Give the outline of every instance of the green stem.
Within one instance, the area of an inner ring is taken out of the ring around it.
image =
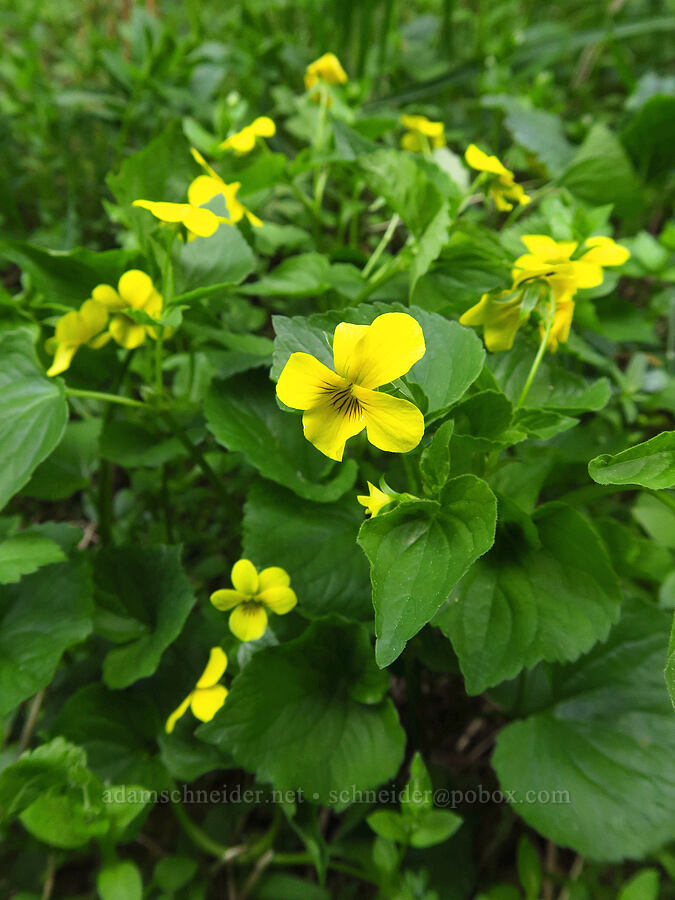
[[[275,852],[269,865],[312,865],[314,861],[310,854],[305,852],[291,853],[279,852]],[[367,874],[346,863],[336,860],[328,859],[327,864],[328,868],[374,884],[379,883]]]
[[[554,301],[552,300],[549,310],[545,329],[537,352],[518,400],[515,408],[519,409],[525,401],[544,355],[554,320]]]
[[[402,264],[399,257],[391,257],[380,268],[380,269],[371,276],[367,284],[355,300],[355,306],[363,302],[381,286],[397,274],[401,269]]]
[[[222,481],[213,469],[198,446],[194,444],[182,427],[168,410],[163,410],[160,414],[163,416],[180,442],[183,444],[193,462],[199,467],[211,483],[221,498],[229,505],[230,499],[223,487]]]
[[[214,840],[190,819],[180,802],[172,802],[172,808],[176,817],[184,832],[194,844],[206,853],[224,862],[230,860],[233,856],[232,851],[239,848],[228,848]]]
[[[362,271],[363,278],[367,279],[379,259],[381,255],[388,245],[397,227],[401,220],[399,214],[394,214],[382,238],[370,257]]]
[[[163,345],[163,328],[158,335],[155,344],[155,387],[158,398],[161,398],[163,393],[162,353]]]
[[[315,219],[315,241],[318,241],[320,234],[322,200],[327,178],[327,171],[325,166],[321,166],[314,171],[314,192],[313,211]],[[328,97],[325,85],[320,81],[320,105],[316,136],[314,143],[315,150],[320,154],[323,150]]]
[[[234,862],[238,864],[250,864],[253,860],[251,854],[247,852],[249,848],[244,846],[226,847],[213,839],[189,818],[184,808],[180,802],[172,802],[172,808],[176,817],[184,832],[197,847],[222,862]],[[311,865],[314,861],[310,854],[306,852],[292,853],[274,852],[270,861],[270,865]],[[361,880],[376,883],[370,876],[347,864],[339,861],[329,860],[327,864],[328,868],[339,871]],[[261,842],[262,852],[268,852]]]
[[[67,396],[77,397],[91,399],[108,402],[139,408],[147,408],[147,404],[143,402],[109,393],[71,388],[67,387],[65,392]]]

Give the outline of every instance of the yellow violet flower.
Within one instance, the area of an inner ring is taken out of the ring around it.
[[[110,334],[104,333],[108,320],[108,311],[105,306],[93,299],[84,302],[79,311],[74,310],[65,314],[57,323],[54,336],[46,342],[46,349],[54,355],[54,360],[47,372],[48,377],[60,374],[68,369],[77,350],[82,346],[101,347],[109,340]]]
[[[140,270],[134,269],[124,273],[119,280],[117,290],[110,285],[102,284],[96,286],[92,292],[92,298],[113,313],[109,327],[109,333],[120,346],[130,349],[140,346],[148,335],[156,339],[155,329],[151,326],[137,323],[123,311],[132,309],[145,312],[150,318],[159,319],[161,315],[163,300],[149,276]]]
[[[422,115],[401,115],[400,120],[402,125],[408,130],[401,140],[401,148],[410,152],[424,152],[437,147],[443,147],[446,143],[443,122],[435,122]]]
[[[162,222],[183,224],[189,232],[189,238],[212,236],[221,224],[233,225],[240,221],[245,215],[253,226],[262,226],[262,221],[252,213],[237,199],[236,194],[241,186],[241,182],[226,183],[213,169],[198,151],[192,148],[191,152],[193,157],[207,174],[199,176],[192,181],[187,190],[188,203],[177,203],[139,199],[133,202],[134,206],[148,210]],[[210,210],[202,207],[217,195],[222,195],[226,201],[228,216],[219,216]]]
[[[168,734],[173,732],[177,720],[183,716],[189,707],[196,718],[203,722],[209,722],[224,703],[229,691],[222,685],[218,684],[226,669],[228,661],[225,652],[219,647],[215,647],[210,650],[209,659],[204,671],[193,690],[167,719],[165,729]]]
[[[509,211],[513,209],[514,204],[525,205],[532,200],[520,185],[516,183],[514,173],[505,167],[496,156],[486,154],[475,145],[471,143],[465,153],[465,161],[473,169],[487,173],[493,176],[488,191],[499,211]]]
[[[556,302],[570,299],[578,289],[599,286],[603,280],[603,266],[615,266],[623,264],[629,257],[629,251],[608,237],[596,236],[589,238],[585,243],[585,251],[575,259],[571,259],[579,244],[574,241],[556,241],[547,235],[525,235],[520,238],[529,252],[516,259],[512,273],[515,285],[535,279],[545,280],[551,287]]]
[[[333,85],[346,83],[348,79],[347,75],[339,60],[335,54],[329,52],[324,54],[308,66],[305,72],[304,78],[305,86],[308,90],[320,81]]]
[[[586,240],[582,254],[572,259],[579,246],[576,241],[556,241],[547,235],[525,235],[520,238],[530,252],[521,256],[515,261],[512,274],[514,285],[513,291],[504,291],[495,298],[485,293],[479,302],[460,317],[460,323],[466,325],[483,325],[486,348],[493,352],[511,349],[518,328],[529,317],[529,312],[523,313],[523,290],[513,295],[516,289],[538,284],[548,288],[554,304],[553,319],[547,342],[548,349],[554,353],[560,344],[568,340],[575,305],[573,299],[578,289],[595,287],[601,284],[604,276],[603,267],[623,264],[629,257],[629,251],[608,237],[597,235]],[[542,323],[539,330],[543,338],[546,330]]]
[[[503,291],[495,297],[485,293],[479,302],[464,313],[459,320],[461,325],[476,326],[483,325],[484,344],[491,353],[511,349],[517,332],[521,324],[521,311],[522,297],[521,293],[514,297],[512,291]]]
[[[366,515],[373,517],[377,516],[383,507],[391,503],[395,498],[391,495],[381,490],[368,481],[367,483],[369,492],[367,495],[358,495],[357,500],[365,509]]]
[[[264,568],[260,573],[249,559],[240,559],[231,569],[231,579],[234,589],[223,589],[215,591],[210,598],[213,605],[221,611],[232,610],[228,622],[230,630],[240,641],[250,641],[259,639],[265,633],[268,622],[267,609],[278,615],[284,615],[293,609],[298,601],[296,595],[290,586],[290,577],[286,571],[279,567]]]
[[[238,155],[244,155],[252,151],[256,144],[257,138],[269,138],[274,136],[276,132],[276,127],[274,121],[268,117],[258,117],[252,123],[233,135],[229,137],[219,145],[219,149],[232,150]]]
[[[319,450],[331,459],[342,461],[346,440],[366,429],[368,441],[380,449],[393,452],[408,452],[418,445],[424,433],[424,416],[412,403],[374,390],[404,375],[424,354],[426,350],[422,328],[413,317],[404,313],[387,313],[377,317],[370,326],[340,323],[335,330],[333,342],[334,369],[330,369],[310,354],[298,352],[292,354],[280,375],[276,389],[279,399],[287,406],[304,411],[303,424],[305,437]]]

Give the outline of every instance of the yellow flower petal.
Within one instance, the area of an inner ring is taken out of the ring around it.
[[[244,602],[248,599],[248,595],[243,594],[237,590],[227,589],[221,589],[212,593],[210,597],[210,602],[218,609],[222,611],[230,610],[240,603]]]
[[[415,132],[406,132],[401,139],[401,148],[407,152],[420,153],[424,151],[425,147],[419,134]]]
[[[207,203],[212,199],[219,194],[223,194],[223,190],[226,186],[224,181],[218,177],[203,175],[199,175],[189,185],[187,193],[189,205],[193,207],[199,207]]]
[[[143,344],[146,338],[146,327],[135,322],[129,317],[123,314],[115,314],[111,320],[109,330],[115,341],[121,346],[127,349],[133,349]]]
[[[68,369],[79,345],[57,343],[53,363],[47,371],[47,375],[51,377],[60,374]]]
[[[564,262],[570,259],[578,245],[576,241],[556,241],[548,235],[522,235],[521,240],[530,252],[539,258],[540,262]]]
[[[263,117],[258,117],[251,123],[250,127],[258,137],[268,138],[273,137],[276,133],[276,126],[274,122],[270,117],[262,116]]]
[[[257,216],[249,210],[245,208],[245,213],[248,220],[252,226],[257,227],[263,227],[263,221]]]
[[[402,125],[412,131],[416,131],[428,138],[435,139],[442,137],[444,140],[444,122],[433,121],[422,115],[407,115],[403,114],[400,118]]]
[[[254,149],[256,141],[256,134],[249,125],[240,131],[230,136],[218,146],[222,149],[231,150],[241,155],[245,155]]]
[[[226,669],[228,661],[227,656],[220,646],[211,648],[208,662],[196,686],[198,689],[211,687],[219,681]]]
[[[191,709],[196,718],[203,722],[209,722],[221,708],[225,702],[228,692],[224,686],[220,685],[213,685],[215,686],[195,690],[191,696]]]
[[[465,151],[465,160],[470,167],[476,170],[498,175],[512,176],[512,172],[504,166],[496,156],[487,154],[481,150],[474,144],[470,144]]]
[[[193,694],[191,692],[168,718],[166,722],[165,729],[168,734],[172,733],[175,727],[176,721],[184,715],[190,705]]]
[[[145,209],[151,212],[155,217],[164,222],[171,223],[182,223],[186,213],[190,211],[190,205],[186,203],[176,203],[160,201],[137,200],[133,202],[133,206]]]
[[[289,587],[270,587],[259,592],[256,599],[264,604],[273,612],[278,615],[284,615],[294,608],[297,603],[297,597],[294,591]]]
[[[236,607],[232,612],[229,618],[229,627],[232,633],[240,640],[244,642],[260,639],[267,628],[268,616],[262,604],[247,602]]]
[[[323,402],[326,398],[327,392],[343,389],[348,386],[346,381],[314,357],[309,354],[301,352],[292,353],[280,375],[276,388],[277,395],[284,404],[292,408],[305,410]]]
[[[153,290],[147,298],[142,308],[145,313],[153,318],[158,319],[161,315],[163,300],[158,291],[153,288]]]
[[[598,286],[603,283],[604,274],[601,266],[592,262],[588,262],[584,259],[572,262],[573,270],[573,274],[577,288],[589,288]]]
[[[410,369],[424,354],[426,349],[422,328],[412,316],[404,313],[387,313],[377,317],[353,350],[349,366],[349,378],[365,388],[374,388],[386,384],[407,373]]]
[[[257,571],[255,567],[251,561],[247,559],[241,559],[235,563],[231,571],[231,580],[235,590],[248,597],[255,595],[258,591],[259,587],[259,579]]]
[[[112,336],[108,331],[100,334],[96,337],[89,341],[87,345],[93,349],[99,349],[104,346],[111,340]]]
[[[329,52],[324,54],[308,66],[305,73],[305,87],[308,89],[315,85],[318,80],[322,80],[329,84],[341,84],[347,81],[347,75],[335,54]]]
[[[118,285],[118,291],[120,296],[126,303],[127,307],[131,307],[135,309],[142,309],[149,298],[155,289],[151,279],[145,272],[137,269],[131,269],[126,272],[120,277]]]
[[[548,348],[551,352],[556,352],[560,343],[565,343],[568,339],[574,311],[574,302],[570,300],[557,303],[553,323],[549,336],[547,344]],[[544,330],[541,326],[540,331],[543,337]]]
[[[93,299],[84,302],[80,308],[79,315],[84,328],[87,341],[104,329],[108,320],[108,309],[102,304]]]
[[[589,238],[584,245],[588,248],[581,258],[582,262],[594,263],[603,266],[616,266],[621,265],[629,259],[630,255],[628,249],[617,243],[608,237],[602,236],[596,236]]]
[[[484,329],[484,341],[488,350],[492,352],[499,352],[511,348],[517,332],[521,324],[520,313],[521,297],[517,297],[510,301],[502,301],[484,294],[479,303],[465,312],[460,318],[460,324],[467,325],[482,325]]]
[[[212,179],[221,180],[220,177],[196,148],[192,147],[190,151],[193,158],[205,171]]]
[[[339,395],[336,405],[334,396],[306,410],[303,415],[303,425],[305,437],[323,454],[337,461],[342,460],[346,441],[362,431],[365,426],[361,410],[357,404],[349,403],[347,389],[343,395]]]
[[[261,592],[270,588],[289,587],[291,579],[288,573],[282,567],[269,567],[263,569],[259,574],[259,591]]]
[[[370,326],[347,323],[339,323],[335,330],[333,340],[333,352],[335,372],[347,377],[353,355],[357,344],[366,334]]]
[[[369,491],[369,495],[357,495],[357,500],[365,509],[366,514],[374,517],[387,505],[395,498],[384,492],[368,481],[367,483]]]
[[[215,233],[222,222],[226,222],[226,219],[218,217],[211,211],[207,209],[197,208],[188,206],[186,211],[181,221],[191,233],[200,237],[209,237]]]
[[[392,452],[408,452],[418,445],[424,433],[424,418],[420,410],[408,401],[355,385],[352,389],[360,404],[365,422],[368,440],[379,449]]]
[[[492,198],[496,208],[498,211],[503,212],[509,211],[513,209],[513,203],[507,200],[503,191],[497,187],[490,189],[489,193]]]
[[[107,309],[117,311],[126,308],[128,305],[111,285],[105,284],[100,284],[95,287],[92,292],[92,299],[104,305]]]
[[[223,184],[223,195],[225,198],[228,214],[234,224],[239,222],[248,211],[244,205],[238,199],[236,195],[241,185],[241,182],[234,182],[228,185]]]

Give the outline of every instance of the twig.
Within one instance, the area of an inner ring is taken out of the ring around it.
[[[246,900],[251,889],[256,883],[264,871],[270,864],[274,857],[274,851],[270,849],[258,859],[240,894],[239,900]]]
[[[576,882],[581,875],[585,862],[584,856],[578,855],[571,866],[568,878],[568,884],[564,886],[559,895],[558,900],[569,900],[569,882]]]
[[[42,900],[49,900],[53,891],[56,871],[56,854],[52,852],[48,855],[47,869],[45,875],[45,880],[42,893]]]
[[[557,847],[553,841],[549,840],[546,845],[545,860],[545,872],[549,875],[556,871],[557,865]],[[542,900],[552,900],[553,896],[553,882],[550,877],[544,880],[542,891]]]

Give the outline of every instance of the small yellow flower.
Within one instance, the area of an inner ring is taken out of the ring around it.
[[[335,330],[333,342],[334,369],[330,369],[310,354],[298,352],[292,354],[280,375],[276,389],[279,399],[287,406],[304,411],[303,424],[305,437],[319,450],[330,458],[338,461],[342,459],[346,440],[366,429],[369,442],[383,451],[408,452],[418,445],[424,433],[424,416],[412,403],[374,390],[404,375],[424,354],[426,349],[422,329],[413,317],[404,313],[387,313],[377,317],[370,326],[340,323]]]
[[[79,311],[74,310],[65,314],[57,323],[54,336],[46,342],[46,349],[54,355],[54,360],[47,373],[48,377],[60,374],[68,369],[75,354],[79,347],[88,346],[95,348],[101,347],[109,340],[110,335],[104,332],[108,321],[108,311],[105,306],[93,299],[89,299],[83,303]]]
[[[423,115],[401,115],[400,120],[402,125],[408,130],[401,139],[401,148],[410,152],[424,152],[433,148],[446,146],[444,123],[431,121]]]
[[[465,153],[465,159],[470,168],[493,175],[488,190],[498,211],[509,211],[513,209],[514,204],[525,205],[532,200],[520,185],[516,183],[514,173],[505,167],[496,156],[486,154],[475,145],[471,143]]]
[[[262,221],[252,213],[237,199],[236,194],[241,186],[241,182],[226,183],[213,169],[198,151],[192,148],[191,152],[193,157],[208,174],[199,176],[192,181],[187,190],[188,203],[177,203],[139,199],[133,202],[134,206],[148,210],[162,222],[183,224],[188,231],[189,240],[195,237],[208,237],[214,234],[222,223],[233,225],[246,216],[251,224],[258,227],[262,226]],[[219,216],[210,210],[202,207],[217,195],[222,195],[226,203],[228,216]]]
[[[609,238],[602,236],[591,237],[585,243],[585,251],[575,259],[571,259],[579,247],[576,241],[556,241],[547,235],[525,235],[520,238],[530,252],[516,259],[512,273],[515,286],[536,279],[545,281],[551,286],[556,302],[570,299],[578,289],[597,287],[603,282],[603,266],[621,266],[629,257],[629,251]]]
[[[391,495],[381,490],[368,481],[367,483],[369,492],[367,495],[358,495],[357,500],[365,509],[366,515],[373,517],[377,516],[383,507],[391,503],[395,498]]]
[[[262,138],[269,138],[274,136],[276,132],[276,127],[274,121],[268,117],[258,117],[249,125],[229,137],[219,145],[219,149],[230,150],[234,151],[238,155],[244,155],[252,151],[256,144],[257,139]]]
[[[265,633],[268,622],[267,609],[278,615],[284,615],[293,609],[298,601],[296,595],[290,586],[290,577],[285,570],[279,567],[264,568],[259,574],[251,560],[241,559],[232,567],[231,578],[234,589],[223,589],[215,591],[210,598],[213,605],[221,611],[232,610],[228,622],[230,630],[240,641],[250,641],[259,639]]]
[[[629,251],[608,237],[594,236],[586,241],[582,253],[576,259],[572,258],[578,248],[578,243],[573,241],[556,241],[547,235],[525,235],[521,239],[530,252],[515,260],[513,272],[513,290],[503,292],[495,298],[487,294],[460,317],[460,323],[466,325],[483,325],[486,348],[493,352],[511,349],[518,328],[529,317],[529,312],[523,313],[524,290],[531,286],[542,291],[554,301],[553,320],[547,343],[548,350],[555,352],[560,344],[568,340],[574,309],[574,297],[578,289],[596,287],[603,282],[603,266],[622,265],[629,257]],[[544,295],[540,293],[540,300],[528,306],[528,310],[544,301]],[[540,324],[540,334],[545,335],[545,324]]]
[[[485,345],[489,351],[496,352],[511,349],[517,332],[522,323],[521,316],[522,293],[518,293],[514,298],[513,291],[503,291],[495,297],[485,293],[479,302],[464,313],[459,320],[462,325],[475,326],[482,325]]]
[[[196,718],[203,722],[209,722],[224,703],[228,693],[226,688],[218,683],[225,671],[228,663],[227,656],[220,647],[213,647],[210,652],[209,660],[203,672],[194,689],[168,718],[166,722],[165,729],[168,734],[173,732],[177,720],[183,716],[189,707]]]
[[[109,327],[109,333],[120,346],[130,349],[140,346],[148,335],[156,339],[156,331],[152,326],[136,323],[133,318],[124,313],[128,310],[137,310],[145,312],[150,318],[159,319],[162,311],[163,300],[149,276],[140,270],[133,269],[124,273],[119,280],[117,290],[110,285],[100,283],[92,292],[92,299],[104,306],[112,315]]]
[[[348,78],[346,73],[339,60],[335,54],[329,52],[324,54],[308,66],[305,72],[304,79],[306,89],[308,90],[321,81],[332,85],[343,84],[347,82]]]

